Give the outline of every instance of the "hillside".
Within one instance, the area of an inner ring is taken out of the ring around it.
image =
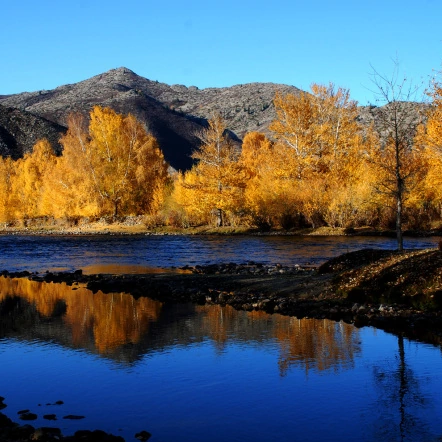
[[[61,152],[61,147],[58,141],[60,137],[65,131],[65,127],[25,111],[0,105],[0,155],[5,157],[10,156],[14,159],[22,157],[24,153],[29,152],[38,139],[47,138],[51,143],[57,153]]]
[[[283,93],[296,93],[300,90],[293,86],[269,83],[253,83],[228,87],[200,89],[194,86],[170,85],[147,79],[126,68],[122,67],[101,74],[75,84],[64,85],[48,91],[27,92],[6,96],[0,95],[0,105],[9,108],[9,115],[15,109],[15,118],[1,116],[7,112],[0,109],[0,155],[10,155],[14,158],[22,156],[24,152],[29,151],[36,140],[46,133],[52,143],[56,143],[57,135],[66,129],[68,115],[72,112],[88,113],[93,105],[109,106],[121,113],[131,113],[144,123],[158,140],[168,162],[176,169],[188,169],[192,163],[190,154],[199,144],[198,134],[215,112],[221,113],[225,119],[233,139],[241,140],[245,133],[252,131],[269,133],[268,126],[275,118],[273,99],[276,91]],[[375,107],[361,108],[360,120],[367,124],[376,119],[377,111]],[[411,108],[417,119],[421,105],[412,104]]]
[[[234,138],[241,138],[247,132],[253,130],[266,130],[275,116],[272,102],[276,89],[285,92],[297,92],[297,87],[267,83],[255,83],[230,87],[201,89],[179,85],[169,85],[149,80],[138,75],[126,68],[114,69],[81,82],[62,86],[50,91],[27,92],[8,96],[0,96],[0,104],[44,118],[59,125],[66,127],[68,114],[77,111],[87,114],[93,105],[109,106],[122,113],[132,113],[143,122],[158,139],[167,159],[177,169],[189,168],[191,161],[189,156],[199,142],[196,135],[203,127],[214,112],[221,112],[225,118]],[[14,144],[10,139],[9,150],[14,152],[14,157],[20,156],[22,152],[15,153]],[[0,125],[10,132],[1,120]]]

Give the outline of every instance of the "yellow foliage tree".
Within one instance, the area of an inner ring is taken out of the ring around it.
[[[68,132],[61,140],[64,149],[63,154],[51,178],[53,193],[59,194],[56,198],[59,214],[66,216],[110,215],[115,219],[118,215],[143,214],[156,209],[158,204],[158,197],[167,178],[167,165],[155,138],[147,132],[140,122],[132,115],[120,115],[111,109],[95,106],[90,114],[90,120],[88,128],[80,115],[70,115]]]
[[[421,124],[418,128],[414,143],[421,149],[423,159],[427,165],[427,173],[423,182],[424,188],[422,202],[429,212],[431,205],[440,217],[442,213],[442,85],[439,83],[434,83],[432,89],[429,94],[433,101],[432,105],[428,108],[426,124]]]
[[[4,158],[0,157],[0,222],[7,223],[13,220],[15,216],[15,205],[14,196],[12,192],[13,191],[16,174],[15,164],[10,157]]]
[[[284,146],[276,146],[261,133],[251,132],[244,137],[241,154],[240,162],[246,172],[247,179],[245,193],[245,206],[250,217],[250,223],[257,226],[261,229],[266,229],[279,224],[282,218],[288,215],[292,207],[297,204],[294,200],[293,183],[296,178],[293,174],[291,149]]]
[[[226,216],[231,216],[242,207],[243,191],[245,184],[245,176],[242,166],[238,161],[239,151],[234,145],[226,134],[226,127],[221,115],[215,115],[209,122],[209,127],[200,134],[202,142],[200,148],[195,151],[192,156],[198,162],[193,168],[177,179],[175,196],[177,200],[184,208],[189,216],[199,218],[204,222],[214,216],[216,225],[223,226],[226,222]]]
[[[377,109],[376,124],[377,128],[382,135],[382,141],[372,153],[372,163],[380,176],[377,185],[377,191],[385,197],[385,201],[393,209],[395,216],[397,243],[398,251],[403,251],[403,227],[404,211],[407,205],[407,200],[414,190],[415,185],[421,181],[425,172],[421,161],[421,156],[414,143],[416,128],[416,122],[413,117],[416,113],[412,101],[419,88],[407,81],[406,77],[400,78],[397,60],[394,64],[394,70],[390,76],[383,75],[374,69],[371,75],[377,101],[385,104]]]
[[[27,153],[24,157],[15,163],[16,171],[16,176],[13,182],[12,190],[14,201],[11,205],[15,210],[15,217],[18,218],[26,219],[49,215],[42,203],[45,191],[45,184],[48,174],[54,167],[56,163],[56,156],[48,140],[44,139],[39,141],[35,144],[31,153]]]
[[[302,92],[298,94],[276,95],[274,100],[277,118],[270,126],[277,141],[274,148],[274,157],[282,156],[286,172],[281,175],[292,182],[292,201],[297,203],[297,210],[303,214],[313,226],[324,222],[332,226],[346,226],[359,220],[362,200],[349,197],[357,195],[361,198],[366,198],[366,193],[359,189],[363,171],[364,154],[369,136],[363,132],[356,119],[358,112],[356,103],[350,99],[349,91],[341,88],[336,89],[332,83],[327,86],[312,84],[310,93]]]

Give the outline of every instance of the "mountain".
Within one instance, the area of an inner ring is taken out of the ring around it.
[[[240,141],[247,132],[254,131],[269,133],[269,124],[276,118],[273,99],[277,90],[283,94],[300,92],[298,88],[288,85],[268,83],[253,83],[228,87],[199,89],[195,86],[169,85],[141,77],[129,69],[123,67],[111,70],[78,83],[64,85],[48,91],[27,92],[8,96],[0,95],[0,155],[9,155],[16,159],[31,150],[35,141],[45,136],[50,140],[57,152],[61,149],[57,142],[60,134],[66,131],[68,115],[72,112],[88,113],[94,105],[108,106],[121,113],[132,113],[147,127],[158,140],[168,162],[176,169],[189,169],[192,163],[190,156],[192,152],[199,144],[198,133],[207,126],[207,122],[217,111],[223,115],[231,136],[235,140]],[[360,107],[359,120],[364,124],[374,123],[375,127],[382,133],[382,129],[379,124],[380,108],[372,106]],[[407,118],[415,124],[420,121],[426,105],[403,102]]]
[[[66,129],[68,115],[72,112],[79,112],[87,114],[94,105],[108,106],[122,113],[131,113],[144,123],[157,138],[168,162],[176,169],[188,169],[192,164],[190,154],[198,146],[199,140],[197,135],[207,124],[207,120],[216,112],[220,112],[224,117],[233,138],[239,140],[250,130],[266,131],[275,114],[272,101],[276,91],[284,93],[295,93],[300,90],[295,87],[269,83],[254,83],[229,87],[200,89],[194,86],[170,85],[146,79],[123,67],[100,74],[79,83],[64,85],[48,91],[27,92],[8,96],[0,96],[0,104],[20,111],[24,114],[39,117]],[[14,152],[14,157],[20,156],[23,151],[28,151],[31,147],[16,148],[10,137],[7,151]],[[14,133],[0,121],[0,127],[9,133]]]

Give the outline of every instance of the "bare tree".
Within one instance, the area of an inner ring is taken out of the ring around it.
[[[413,178],[417,171],[414,160],[415,153],[413,140],[419,120],[419,112],[416,97],[420,89],[420,85],[415,85],[404,76],[400,75],[398,60],[394,60],[394,67],[390,76],[382,74],[371,65],[372,70],[370,74],[373,87],[373,93],[378,107],[374,107],[375,119],[375,125],[380,137],[379,153],[376,157],[376,166],[383,171],[382,178],[377,190],[392,198],[394,202],[396,215],[396,231],[398,251],[403,251],[403,231],[402,233],[404,203]]]

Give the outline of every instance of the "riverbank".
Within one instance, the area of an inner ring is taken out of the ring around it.
[[[42,222],[38,220],[29,220],[25,223],[0,226],[0,235],[236,235],[285,236],[375,236],[396,237],[396,231],[383,229],[377,229],[369,227],[347,228],[321,226],[317,228],[306,227],[297,229],[261,231],[255,228],[240,226],[213,227],[209,226],[195,226],[183,228],[168,226],[150,226],[143,221],[144,217],[129,217],[119,221],[111,221],[103,218],[92,222],[79,221],[75,223],[61,222]],[[431,236],[442,236],[442,229],[437,228],[423,231],[408,230],[404,231],[404,236],[414,237]]]
[[[229,305],[239,310],[257,310],[304,318],[341,320],[359,327],[367,325],[440,345],[442,340],[442,252],[435,249],[412,251],[401,253],[385,250],[367,249],[342,255],[327,262],[317,268],[301,266],[288,267],[279,265],[270,266],[252,262],[241,264],[219,264],[193,267],[187,266],[166,273],[125,275],[100,274],[84,275],[82,271],[38,274],[26,272],[11,273],[4,271],[2,275],[8,277],[23,277],[38,281],[53,282],[64,282],[71,285],[82,284],[94,292],[127,292],[138,298],[144,296],[164,302],[191,302],[199,304]]]

